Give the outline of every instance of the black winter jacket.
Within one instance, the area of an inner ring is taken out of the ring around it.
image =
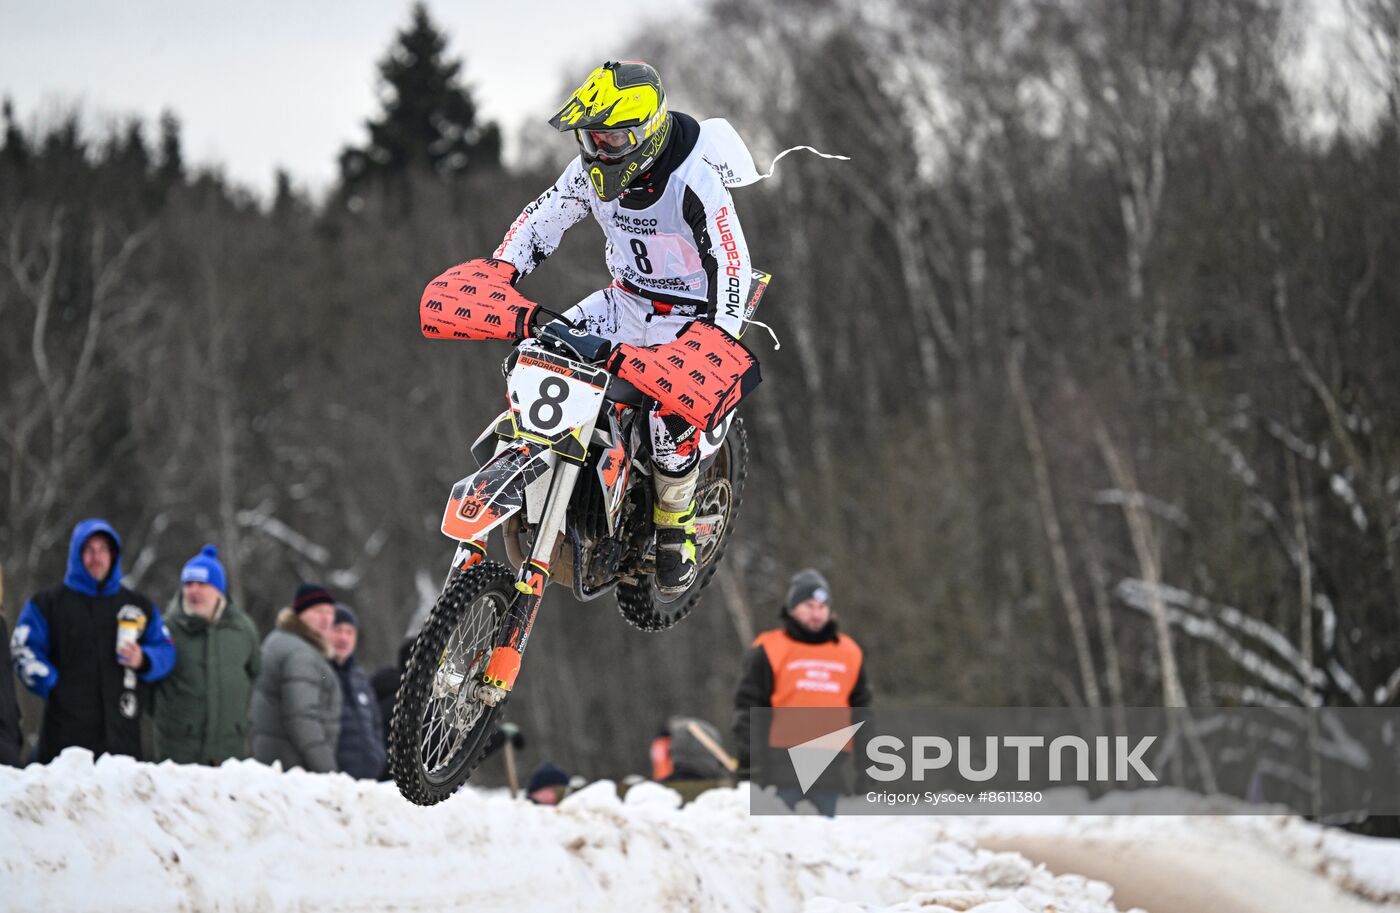
[[[14,678],[7,668],[0,675],[0,765],[19,766],[23,741]],[[0,644],[8,645],[9,641],[8,627],[3,617],[0,617]]]
[[[339,770],[358,779],[379,779],[386,765],[386,748],[383,736],[379,705],[367,674],[351,655],[344,664],[332,663],[340,682],[343,697],[340,734],[337,749],[337,765]]]
[[[36,761],[47,763],[67,747],[79,746],[98,754],[107,753],[142,757],[140,717],[147,712],[151,683],[167,675],[174,664],[175,649],[156,606],[150,599],[122,586],[121,542],[110,525],[100,520],[84,520],[76,526],[70,544],[68,569],[62,585],[33,596],[22,609],[11,644],[11,656],[21,683],[46,700]],[[118,614],[124,611],[140,613],[138,642],[144,653],[143,666],[132,674],[116,660]],[[80,556],[86,540],[98,534],[109,537],[114,546],[114,562],[107,579],[96,581],[87,573]]]

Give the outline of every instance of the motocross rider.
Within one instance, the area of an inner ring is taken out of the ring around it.
[[[706,152],[707,143],[695,118],[669,110],[657,70],[644,62],[609,62],[594,70],[548,123],[561,132],[574,132],[580,151],[554,184],[524,209],[492,256],[515,266],[517,278],[533,271],[559,246],[565,231],[591,213],[606,236],[605,260],[614,282],[584,299],[565,313],[562,320],[617,343],[650,346],[670,342],[693,320],[708,321],[738,337],[751,281],[751,263],[730,194]],[[663,594],[676,595],[691,585],[697,572],[694,498],[699,469],[699,430],[679,416],[653,408],[650,415],[657,559],[654,583]]]

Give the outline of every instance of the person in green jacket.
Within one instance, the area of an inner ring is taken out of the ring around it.
[[[214,545],[207,545],[181,569],[181,589],[165,619],[177,651],[173,671],[157,685],[154,712],[157,758],[183,763],[216,765],[227,759],[249,757],[249,706],[254,683],[261,666],[258,632],[251,619],[228,599],[225,572]]]

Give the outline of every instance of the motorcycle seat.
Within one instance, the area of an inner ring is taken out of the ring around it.
[[[630,406],[641,407],[645,405],[647,398],[645,394],[630,382],[614,376],[608,385],[605,395],[607,401]]]

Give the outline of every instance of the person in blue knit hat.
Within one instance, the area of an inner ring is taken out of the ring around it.
[[[260,668],[259,636],[253,621],[229,598],[226,572],[214,545],[207,545],[182,566],[180,590],[172,602],[167,622],[176,646],[176,662],[171,674],[156,688],[154,713],[157,757],[183,763],[216,765],[227,759],[249,757],[249,706],[253,685]]]
[[[227,593],[226,576],[224,567],[218,558],[217,547],[207,544],[199,553],[188,561],[182,569],[180,581],[182,585],[189,583],[201,583],[207,585],[226,597]]]

